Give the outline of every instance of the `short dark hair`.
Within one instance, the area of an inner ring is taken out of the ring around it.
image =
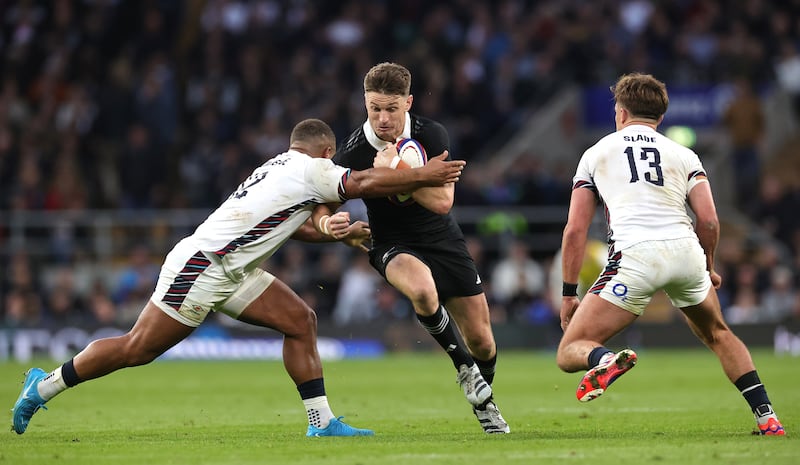
[[[649,74],[631,73],[622,76],[611,88],[615,101],[629,112],[632,116],[656,120],[666,113],[669,104],[669,100],[665,84]]]
[[[311,118],[299,122],[293,129],[290,136],[290,145],[296,142],[304,142],[316,145],[331,145],[335,147],[335,134],[329,125],[320,119]]]
[[[366,73],[364,80],[364,88],[365,92],[377,92],[382,94],[406,96],[410,95],[411,81],[411,74],[409,70],[401,65],[395,63],[385,62],[374,66]]]

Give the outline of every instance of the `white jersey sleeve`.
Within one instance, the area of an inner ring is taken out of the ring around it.
[[[594,190],[605,205],[606,218],[609,229],[609,240],[617,251],[641,241],[670,239],[696,236],[686,209],[686,200],[689,192],[697,183],[706,181],[706,175],[700,160],[693,151],[674,142],[647,126],[633,125],[606,136],[585,152],[581,158],[573,182],[573,189],[586,188]]]
[[[342,201],[344,181],[349,174],[349,169],[337,166],[327,159],[313,158],[299,152],[289,151],[271,159],[256,169],[195,231],[187,240],[211,260],[221,264],[230,278],[236,280],[268,258],[300,228],[310,216],[313,209],[317,204]]]
[[[324,203],[329,202],[344,202],[348,199],[345,196],[345,183],[350,174],[350,169],[334,164],[330,159],[322,158],[315,158],[310,160],[306,168],[305,177],[309,192]]]

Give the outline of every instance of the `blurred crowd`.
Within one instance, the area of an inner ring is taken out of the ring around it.
[[[454,157],[470,160],[470,168],[456,190],[458,206],[567,206],[573,165],[552,169],[529,156],[502,173],[477,155],[497,146],[566,85],[609,85],[621,74],[635,70],[651,72],[670,86],[742,81],[784,93],[800,114],[800,0],[641,0],[449,1],[173,0],[58,0],[43,2],[24,0],[0,4],[0,203],[1,213],[74,210],[209,209],[217,205],[254,167],[287,148],[289,131],[299,120],[313,116],[329,122],[340,140],[365,119],[362,82],[364,71],[381,60],[403,63],[413,74],[414,111],[446,124]],[[729,162],[741,164],[742,213],[767,239],[756,241],[747,232],[725,236],[718,258],[726,281],[721,297],[731,323],[800,319],[800,224],[794,211],[800,200],[799,168],[797,143],[771,164],[761,164],[760,132],[741,138],[742,128],[752,129],[753,106],[743,106],[720,122],[737,150]],[[164,246],[138,233],[113,263],[98,263],[90,252],[63,238],[77,232],[52,225],[53,252],[9,250],[2,264],[0,318],[3,326],[130,323],[152,290]],[[412,319],[412,308],[370,268],[363,254],[340,245],[312,246],[291,243],[267,265],[316,308],[322,320],[345,324],[383,319]],[[480,228],[467,231],[497,320],[550,324],[556,319],[547,276],[556,250],[536,251],[518,237],[488,250]],[[0,229],[0,240],[6,241],[9,231]]]

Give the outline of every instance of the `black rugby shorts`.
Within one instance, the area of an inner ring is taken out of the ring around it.
[[[370,264],[385,278],[385,270],[388,263],[397,255],[403,253],[409,254],[417,258],[429,267],[435,282],[440,302],[444,302],[452,297],[466,297],[480,294],[484,292],[476,266],[468,251],[463,239],[421,245],[417,244],[390,244],[374,247],[369,252]]]

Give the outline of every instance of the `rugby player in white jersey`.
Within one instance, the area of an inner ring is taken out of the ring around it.
[[[603,138],[582,155],[574,179],[567,224],[562,238],[563,295],[560,313],[564,333],[557,352],[557,364],[563,371],[572,372],[588,369],[577,390],[577,398],[585,402],[600,396],[611,383],[636,365],[637,356],[631,348],[615,353],[603,346],[610,338],[634,322],[643,311],[655,292],[663,289],[676,307],[680,308],[694,334],[717,355],[728,378],[741,392],[755,415],[759,434],[783,436],[784,430],[773,409],[747,348],[724,322],[716,290],[721,284],[721,278],[714,270],[714,255],[719,237],[719,224],[712,192],[701,162],[693,151],[674,142],[657,132],[669,103],[665,85],[650,75],[630,74],[621,77],[613,87],[616,131]],[[582,301],[578,299],[576,289],[589,229],[598,202],[604,205],[609,235],[608,263]],[[694,228],[686,210],[686,202],[696,216]]]
[[[365,196],[383,196],[456,182],[465,163],[461,161],[447,162],[444,155],[436,158],[420,169],[398,170],[383,168],[355,171],[334,164],[330,159],[335,151],[335,137],[330,127],[320,120],[310,119],[299,123],[291,133],[289,150],[276,156],[258,168],[188,237],[180,241],[166,257],[154,293],[131,330],[124,336],[95,340],[72,359],[48,374],[37,367],[27,372],[22,391],[13,409],[12,428],[19,434],[24,433],[33,414],[53,397],[76,384],[103,376],[122,368],[147,364],[192,333],[211,311],[218,311],[244,322],[276,330],[283,334],[283,357],[285,369],[296,385],[308,415],[307,436],[350,436],[373,435],[371,430],[354,428],[334,416],[326,397],[321,364],[316,343],[316,315],[293,290],[258,266],[291,238],[313,241],[345,240],[354,245],[369,236],[369,230],[362,221],[351,224],[346,213],[338,213],[324,220],[321,234],[308,222],[315,205]],[[376,158],[393,156],[379,151]],[[391,157],[381,164],[388,165]]]

